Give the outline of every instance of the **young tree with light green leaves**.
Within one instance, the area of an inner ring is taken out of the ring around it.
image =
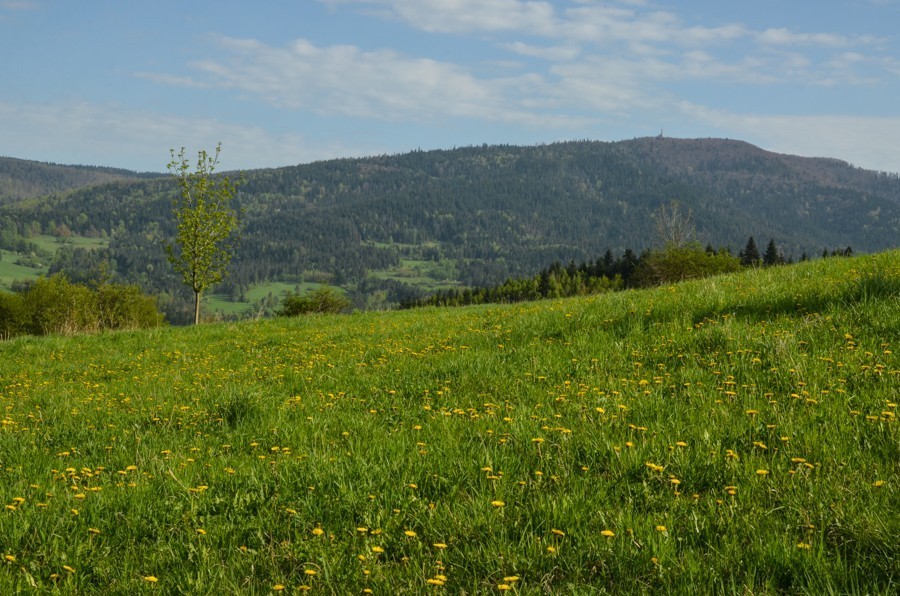
[[[177,224],[177,234],[175,243],[166,245],[167,256],[175,271],[181,274],[184,282],[194,293],[194,325],[198,324],[200,319],[200,303],[203,292],[224,279],[235,247],[238,224],[237,214],[230,204],[238,185],[227,176],[212,176],[218,163],[221,147],[221,142],[212,157],[203,150],[199,151],[195,172],[192,172],[183,147],[177,155],[174,149],[170,150],[171,160],[167,168],[178,184],[179,193],[173,203],[173,211]]]

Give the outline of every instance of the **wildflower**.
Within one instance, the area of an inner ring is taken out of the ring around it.
[[[505,502],[500,500],[493,500],[495,501],[491,501],[491,505],[495,507],[501,507],[505,506]]]
[[[563,531],[556,529],[551,529],[551,533],[560,536],[565,536],[565,534]]]
[[[443,543],[434,543],[433,546],[438,549],[441,550],[445,549],[447,548],[447,544]]]
[[[305,575],[309,576],[313,576],[317,575],[317,571],[313,569],[305,569],[304,571]]]
[[[320,527],[317,527],[312,530],[311,531],[312,534],[316,536],[320,536],[324,534],[324,530]]]
[[[514,583],[518,581],[519,581],[520,577],[518,576],[507,576],[503,578],[503,582],[508,583]]]
[[[758,469],[756,472],[757,475],[761,476],[765,476],[769,474],[769,471],[765,469]]]
[[[497,589],[501,591],[507,591],[511,589],[511,585],[504,583],[500,583],[502,584],[498,584]]]
[[[158,578],[154,576],[150,575],[143,577],[144,581],[146,581],[152,583],[156,583],[158,582]]]
[[[417,535],[418,534],[414,531],[410,530],[407,530],[403,533],[408,537],[416,537]]]
[[[74,573],[75,571],[76,570],[72,567],[68,565],[63,565],[63,569],[71,573]]]
[[[604,530],[600,532],[601,535],[606,537],[610,537],[610,538],[615,536],[614,532],[610,530]]]
[[[437,578],[430,578],[426,580],[426,583],[433,585],[443,586],[446,583],[442,580]]]
[[[16,561],[16,557],[13,555],[8,554],[4,556],[4,559],[9,562],[14,562]]]
[[[665,532],[667,531],[667,527],[663,525],[658,525],[654,528],[659,532]]]
[[[373,546],[371,550],[375,553],[378,554],[383,553],[385,552],[383,548],[380,546]]]
[[[202,528],[197,528],[196,531],[197,534],[202,535],[206,535],[206,531]]]
[[[277,584],[272,587],[273,591],[283,591],[285,588],[285,586],[281,584]]]

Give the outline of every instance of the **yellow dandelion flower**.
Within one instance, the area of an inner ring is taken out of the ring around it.
[[[305,575],[309,576],[313,576],[317,575],[317,571],[313,569],[305,569],[304,572]]]
[[[99,529],[95,528],[89,528],[88,531],[89,533],[94,534],[100,534],[101,532]]]
[[[551,533],[560,536],[565,536],[565,534],[563,531],[556,529],[551,529]]]
[[[438,549],[441,550],[445,549],[447,548],[447,544],[443,543],[434,543],[433,546]]]
[[[495,501],[491,501],[491,505],[495,507],[501,507],[505,506],[505,502],[501,500],[493,500]]]
[[[4,556],[5,561],[14,562],[16,561],[16,557],[13,555],[8,554]]]
[[[414,531],[410,530],[407,530],[403,533],[408,537],[416,537],[417,535],[418,534]]]
[[[385,552],[383,548],[380,546],[373,546],[371,550],[375,553],[378,554],[383,553]]]
[[[324,534],[324,530],[320,527],[317,527],[313,529],[312,528],[311,533],[316,536],[320,536]]]
[[[548,553],[552,554],[557,552],[557,550],[556,548],[552,546],[548,546],[546,550],[547,550]]]
[[[156,583],[158,582],[158,578],[154,576],[150,575],[143,577],[143,580],[152,583]]]
[[[511,587],[509,584],[501,583],[502,584],[498,584],[497,589],[500,591],[507,591],[511,589]]]
[[[606,537],[610,537],[610,538],[615,536],[614,532],[610,530],[604,530],[600,532],[601,535]]]
[[[876,480],[873,484],[874,487],[880,487],[884,485],[885,481],[883,480]]]
[[[71,573],[74,573],[75,571],[76,570],[72,567],[68,565],[63,565],[63,569]]]
[[[198,528],[195,530],[198,535],[206,535],[206,531],[202,528]]]
[[[285,586],[281,584],[277,584],[273,586],[272,590],[275,591],[283,591],[285,588]]]
[[[763,469],[758,469],[756,472],[757,475],[761,476],[765,476],[769,474],[769,470]]]
[[[503,578],[503,582],[508,583],[514,583],[518,581],[519,581],[520,577],[518,576],[507,576]]]

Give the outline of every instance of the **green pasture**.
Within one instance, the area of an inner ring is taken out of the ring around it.
[[[28,238],[29,241],[43,249],[54,253],[62,246],[68,245],[83,248],[106,248],[109,244],[109,240],[101,238],[92,238],[77,236],[73,236],[65,238],[49,235],[43,235]]]
[[[270,294],[279,300],[288,292],[295,292],[299,290],[302,293],[313,290],[322,284],[305,283],[271,282],[252,286],[246,293],[246,302],[234,302],[227,296],[223,294],[211,294],[204,298],[203,307],[205,314],[221,313],[227,316],[256,314],[259,309],[259,303]],[[268,313],[272,312],[274,305],[269,303],[266,308]]]
[[[20,338],[0,345],[0,593],[119,594],[231,594],[312,593],[335,594],[896,594],[900,589],[900,359],[900,251],[872,256],[828,259],[645,290],[545,302],[307,317],[70,337]]]
[[[22,281],[35,279],[47,273],[48,267],[36,268],[26,267],[15,264],[18,255],[10,251],[0,249],[0,290],[9,290],[12,283],[16,281]]]

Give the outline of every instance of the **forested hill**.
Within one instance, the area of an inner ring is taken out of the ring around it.
[[[675,200],[692,213],[700,242],[740,249],[750,235],[762,243],[772,238],[787,257],[821,254],[823,248],[852,246],[856,252],[872,252],[898,246],[900,239],[900,176],[858,169],[839,160],[802,158],[771,153],[737,140],[644,138],[619,142],[578,141],[536,146],[485,146],[328,161],[290,167],[246,172],[237,202],[243,210],[242,241],[233,262],[228,291],[237,297],[251,284],[270,280],[296,281],[325,278],[338,285],[364,292],[385,291],[386,277],[372,272],[395,270],[411,262],[434,263],[435,271],[417,273],[468,285],[491,285],[511,276],[532,275],[554,261],[597,259],[606,249],[642,251],[654,242],[654,210]],[[53,233],[63,225],[76,234],[109,236],[111,263],[122,278],[156,290],[179,287],[164,259],[163,243],[174,231],[170,215],[173,186],[168,180],[106,184],[53,195],[36,202],[0,207],[0,233],[14,226],[22,233]]]
[[[100,167],[59,165],[0,156],[0,205],[25,199],[37,197],[115,181],[127,180],[131,181],[154,176],[153,174],[140,174],[126,170]]]

